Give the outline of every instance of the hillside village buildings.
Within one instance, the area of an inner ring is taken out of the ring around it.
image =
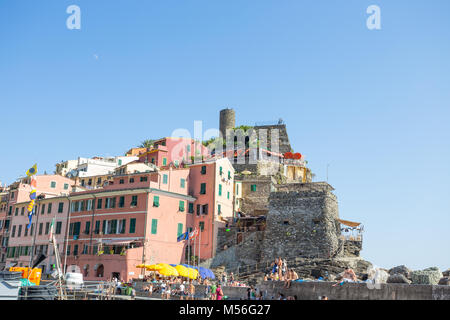
[[[114,276],[128,281],[141,275],[144,270],[135,268],[138,264],[169,263],[177,264],[198,259],[209,262],[218,253],[224,254],[224,231],[244,223],[250,227],[254,221],[261,221],[269,212],[271,193],[288,184],[311,184],[312,174],[303,156],[299,154],[293,158],[285,124],[279,124],[252,127],[260,142],[254,145],[246,138],[242,144],[235,143],[231,149],[218,153],[194,139],[167,137],[155,141],[150,148],[132,148],[124,156],[105,158],[82,158],[57,163],[55,175],[40,175],[36,176],[38,198],[31,228],[27,229],[28,221],[27,210],[30,187],[28,178],[22,178],[9,186],[0,188],[0,269],[12,266],[26,266],[40,254],[47,256],[39,265],[44,275],[53,272],[55,263],[55,255],[49,241],[50,222],[55,218],[55,235],[64,269],[75,265],[82,271],[86,280],[106,280]],[[220,129],[232,142],[235,122],[233,109],[223,109],[220,114]],[[176,241],[179,235],[196,229],[200,231],[195,247],[187,245],[187,241]],[[235,236],[227,233],[229,245],[238,244],[243,238],[242,234]]]

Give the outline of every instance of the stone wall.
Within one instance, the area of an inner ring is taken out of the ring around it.
[[[271,193],[264,240],[262,255],[262,260],[268,260],[277,257],[307,256],[321,258],[327,258],[335,255],[339,248],[340,224],[336,221],[338,217],[338,206],[336,196],[330,192],[331,187],[327,184],[311,184],[295,184],[291,186],[285,186],[285,189],[298,191],[277,192]]]
[[[274,130],[278,130],[279,147],[279,152],[282,153],[290,152],[291,151],[291,147],[288,136],[285,124],[280,124],[278,125],[274,125],[256,126],[252,129],[256,130],[260,134],[261,134],[259,130],[267,130],[267,146],[270,150],[274,151],[274,146],[272,146],[272,131]]]
[[[257,215],[266,214],[268,211],[269,198],[270,194],[274,189],[274,181],[272,177],[250,176],[243,176],[236,179],[242,181],[242,202],[241,209],[243,213],[251,215]],[[252,185],[256,185],[256,191],[252,191],[251,188]]]

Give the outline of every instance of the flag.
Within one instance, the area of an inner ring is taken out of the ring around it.
[[[27,176],[30,177],[37,174],[37,164],[34,164],[26,173]]]
[[[49,235],[49,240],[51,240],[53,235],[54,226],[55,218],[53,218],[50,226]]]
[[[36,198],[36,189],[32,189],[29,196],[30,198],[30,200],[35,200]]]
[[[33,210],[28,214],[29,222],[28,226],[27,224],[27,228],[28,230],[31,226],[32,222],[32,217],[35,212],[35,208],[31,209]]]
[[[189,235],[189,239],[193,239],[197,237],[198,235],[198,230],[196,227],[194,231],[192,231]]]
[[[177,242],[184,241],[182,240],[187,240],[188,238],[188,231],[186,231],[186,232],[177,237]]]
[[[35,201],[36,200],[31,200],[29,204],[27,209],[28,213],[32,212],[34,207]]]

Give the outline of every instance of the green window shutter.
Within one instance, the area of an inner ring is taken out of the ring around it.
[[[201,183],[200,194],[206,194],[206,183]]]
[[[194,203],[189,203],[188,208],[188,213],[194,213]]]
[[[185,179],[181,179],[180,182],[180,186],[181,188],[185,188]]]
[[[228,171],[228,179],[231,179],[231,173],[232,172]]]
[[[230,199],[230,192],[227,192],[227,199]]]
[[[151,232],[152,234],[156,234],[157,232],[157,219],[152,219],[152,225]]]
[[[221,214],[221,204],[218,204],[218,214]]]
[[[105,234],[107,233],[105,233],[106,231],[106,220],[103,220],[102,227],[102,233]]]
[[[223,195],[222,194],[222,186],[223,185],[219,184],[219,196]]]
[[[199,223],[199,228],[202,232],[204,229],[204,222],[202,221],[200,222]]]
[[[177,233],[177,237],[180,236],[183,232],[183,225],[182,223],[178,223]]]
[[[129,233],[135,233],[136,220],[137,219],[133,218],[131,219],[130,220],[130,226]]]
[[[56,182],[55,181],[51,181],[51,188],[56,188]]]
[[[154,196],[153,201],[153,206],[155,207],[159,207],[159,196]]]
[[[184,206],[185,202],[182,200],[180,200],[179,203],[179,211],[184,212]]]
[[[65,183],[67,184],[64,184],[64,190],[67,190],[69,188],[69,184]]]
[[[165,174],[163,176],[163,184],[167,184],[168,182],[168,176],[169,175]]]
[[[219,174],[222,175],[223,173],[223,169],[220,165],[219,170]]]
[[[256,185],[254,184],[252,185],[251,186],[251,191],[256,191]]]
[[[163,158],[163,166],[166,166],[167,164],[167,158]]]
[[[201,174],[206,174],[206,166],[202,166],[201,169]]]

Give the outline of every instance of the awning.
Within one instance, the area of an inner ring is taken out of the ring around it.
[[[351,227],[357,227],[362,223],[357,222],[347,221],[348,220],[337,219],[340,223]]]
[[[105,245],[123,245],[130,244],[130,243],[139,241],[141,240],[130,240],[122,241],[108,240],[104,240],[101,242]]]

